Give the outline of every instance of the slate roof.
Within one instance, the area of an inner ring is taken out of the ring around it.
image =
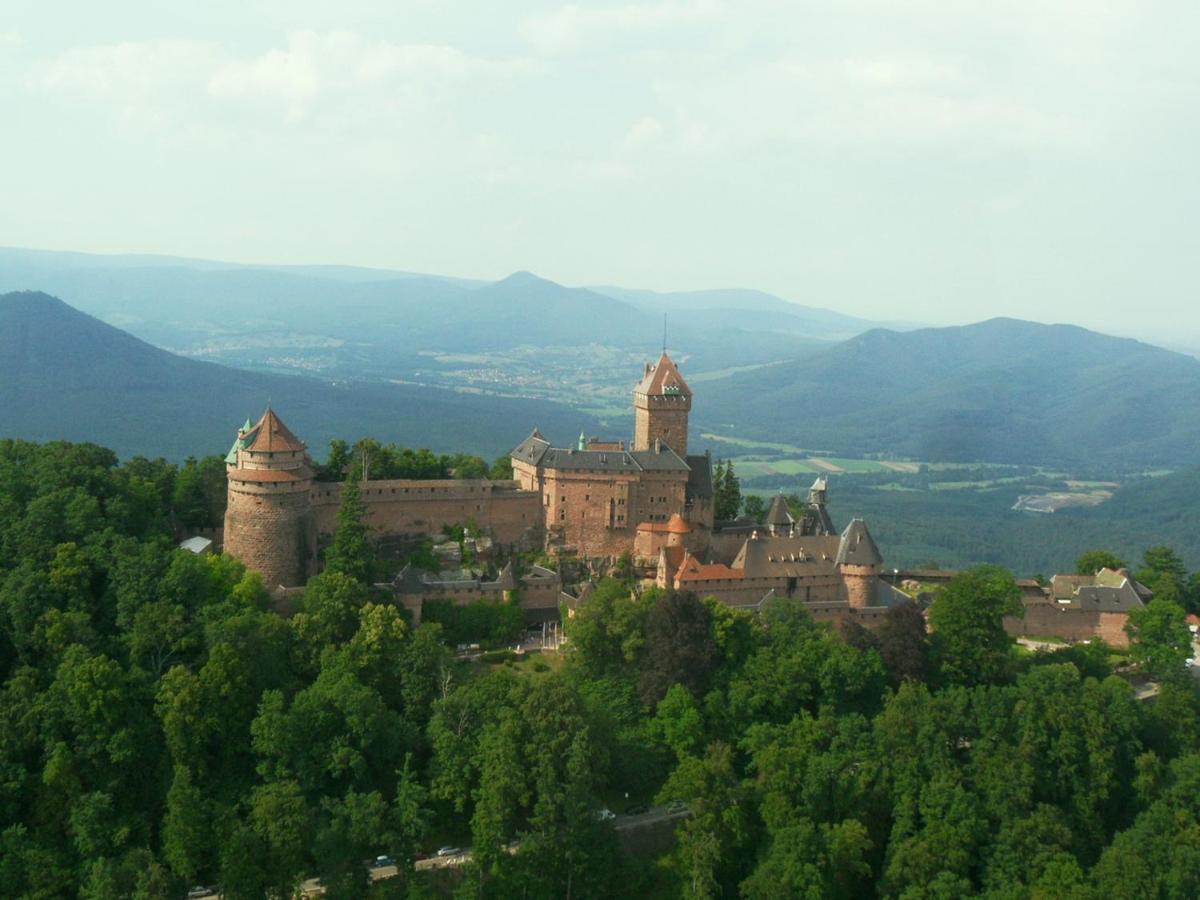
[[[253,433],[244,437],[244,448],[250,451],[261,452],[296,452],[305,450],[307,446],[292,433],[272,409],[268,407],[261,419],[254,427]]]
[[[863,520],[857,518],[852,520],[842,534],[836,558],[838,565],[877,566],[882,565],[883,559]]]
[[[644,471],[688,471],[688,464],[673,450],[663,443],[660,450],[626,451]]]
[[[746,540],[732,564],[732,568],[743,570],[748,578],[783,577],[798,577],[835,572],[837,567],[836,558],[840,542],[838,538],[826,536],[806,536],[766,535],[759,533]]]
[[[766,525],[778,528],[790,528],[795,521],[789,510],[787,501],[781,494],[777,494],[771,501],[765,520]]]
[[[657,450],[630,451],[626,450],[586,450],[555,448],[536,430],[511,452],[512,458],[535,466],[561,470],[586,470],[616,473],[650,471],[670,471],[685,472],[689,471],[688,463],[666,445]],[[711,475],[707,481],[711,486]]]
[[[711,459],[707,454],[701,455],[692,454],[685,458],[690,471],[686,491],[688,499],[711,499],[714,495],[712,477]]]
[[[692,393],[690,388],[679,372],[677,366],[664,351],[657,364],[648,368],[643,378],[635,389],[635,393],[653,396],[682,396],[691,397]]]
[[[1131,610],[1141,608],[1144,604],[1142,595],[1135,580],[1111,569],[1103,569],[1094,576],[1056,575],[1052,577],[1049,590],[1050,602],[1060,607],[1072,607],[1085,610],[1107,612],[1127,612]]]
[[[511,454],[512,458],[535,465],[539,465],[546,451],[550,449],[550,444],[536,427],[532,433],[513,450]]]

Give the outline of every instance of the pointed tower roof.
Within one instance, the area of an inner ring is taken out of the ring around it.
[[[293,434],[269,406],[261,419],[253,428],[253,434],[246,435],[245,449],[257,452],[296,452],[305,450],[307,446]]]
[[[773,528],[788,528],[796,522],[791,514],[786,499],[781,494],[777,494],[772,500],[765,519],[765,524]]]
[[[863,520],[855,517],[842,534],[835,562],[839,565],[876,566],[883,564],[883,559]]]
[[[637,393],[653,396],[671,395],[692,397],[692,393],[688,385],[681,375],[676,365],[664,351],[657,364],[649,368],[636,389]]]

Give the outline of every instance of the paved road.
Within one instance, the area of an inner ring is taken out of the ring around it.
[[[618,815],[613,821],[614,828],[618,830],[626,830],[647,825],[662,820],[675,820],[684,818],[690,814],[686,809],[673,813],[668,811],[666,806],[652,807],[645,813],[632,816]],[[468,864],[472,858],[471,850],[467,848],[457,855],[441,857],[436,856],[418,860],[414,863],[414,869],[420,871],[462,866]],[[370,867],[369,872],[372,881],[382,880],[395,877],[399,870],[395,865]],[[325,892],[318,879],[312,877],[301,884],[301,893],[305,896],[320,896]],[[219,900],[220,895],[216,893],[207,893],[188,900]],[[507,847],[508,853],[516,853],[519,847],[519,842],[512,842]]]

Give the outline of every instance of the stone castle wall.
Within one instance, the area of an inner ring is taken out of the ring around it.
[[[464,525],[469,521],[493,536],[497,543],[508,547],[530,541],[536,546],[542,522],[540,500],[536,493],[519,490],[515,482],[482,480],[412,480],[405,479],[361,482],[360,491],[369,527],[381,536],[426,535],[440,534],[444,525]],[[311,493],[317,531],[322,535],[330,535],[335,531],[337,514],[341,501],[341,483],[319,483],[314,485]]]
[[[615,556],[633,548],[637,525],[645,521],[666,522],[674,512],[686,516],[687,473],[624,472],[620,473],[584,470],[557,470],[545,473],[540,485],[536,469],[515,461],[514,472],[523,489],[532,492],[542,491],[541,520],[555,549],[569,549],[590,557]]]
[[[1054,637],[1070,641],[1076,641],[1099,638],[1116,648],[1125,649],[1129,646],[1129,639],[1124,629],[1128,613],[1092,611],[1068,607],[1060,607],[1050,603],[1032,603],[1025,606],[1024,618],[1008,617],[1004,618],[1004,626],[1009,635],[1036,637],[1041,636]]]
[[[775,577],[716,579],[711,579],[700,582],[682,582],[679,589],[690,591],[701,597],[712,596],[721,602],[734,607],[756,606],[768,592],[774,590],[776,596],[801,601],[811,610],[826,605],[847,606],[843,579],[835,573],[792,579]]]

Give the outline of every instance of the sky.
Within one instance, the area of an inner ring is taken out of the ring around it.
[[[868,318],[953,324],[1004,315],[1200,345],[1200,5],[1191,0],[995,0],[986,4],[928,0],[556,2],[446,0],[43,1],[0,6],[0,245],[95,252],[162,253],[246,262],[355,264],[485,279],[527,269],[564,284],[614,284],[663,290],[746,287]]]

